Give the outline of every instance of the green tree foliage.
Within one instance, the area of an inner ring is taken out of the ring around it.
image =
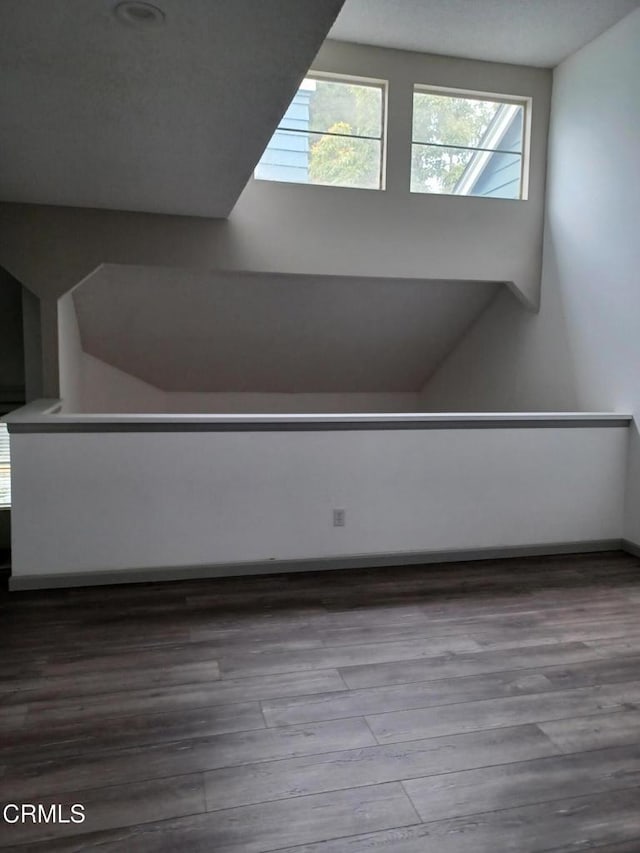
[[[463,173],[473,153],[464,148],[479,145],[499,106],[495,103],[470,99],[456,98],[425,93],[417,93],[414,100],[414,117],[413,138],[414,142],[432,143],[432,145],[414,145],[412,156],[412,186],[413,190],[452,192]]]
[[[375,188],[379,185],[381,145],[378,141],[352,138],[356,136],[381,138],[382,94],[380,89],[370,86],[319,81],[310,99],[310,130],[315,131],[310,137],[309,176],[312,183]],[[499,106],[492,102],[420,92],[415,95],[413,137],[414,143],[412,154],[412,189],[419,191],[452,192],[474,152],[469,150],[480,144]]]
[[[309,176],[312,183],[361,187],[378,187],[380,172],[379,153],[379,143],[354,138],[347,135],[328,135],[319,137],[310,145]],[[337,122],[328,129],[335,134],[348,134],[352,132],[351,126],[344,122]]]
[[[356,136],[381,137],[382,92],[378,88],[319,81],[310,101],[310,129],[316,132],[335,135],[310,135],[309,178],[314,183],[363,187],[378,187],[380,177],[380,157],[381,143],[374,140],[353,138]]]

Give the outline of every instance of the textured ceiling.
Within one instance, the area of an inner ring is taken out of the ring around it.
[[[234,273],[216,274],[174,269],[105,265],[73,292],[84,351],[165,391],[342,392],[417,391],[490,300],[500,285],[487,283],[263,275]]]
[[[166,15],[164,24],[147,28],[120,23],[113,12],[119,0],[0,0],[0,116],[0,200],[221,217],[229,214],[344,0],[152,0]]]
[[[333,39],[467,58],[545,67],[553,67],[640,5],[640,0],[347,0],[330,34]]]

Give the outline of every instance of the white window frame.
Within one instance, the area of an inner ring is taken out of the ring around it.
[[[325,132],[313,131],[308,131],[318,136],[342,136],[346,138],[369,139],[381,142],[379,186],[375,187],[356,187],[328,184],[319,184],[289,181],[278,181],[270,179],[257,177],[254,170],[254,180],[266,183],[275,183],[299,186],[317,186],[343,190],[361,190],[378,192],[386,190],[387,134],[388,95],[389,84],[387,80],[330,72],[311,70],[303,77],[310,80],[366,86],[381,89],[381,138],[364,136],[353,134],[333,134]],[[283,127],[279,123],[271,137],[279,130],[290,132],[305,132]]]
[[[492,201],[527,201],[529,194],[530,143],[531,136],[532,97],[526,96],[500,94],[489,92],[437,86],[428,84],[414,83],[412,91],[411,138],[410,142],[412,150],[414,145],[426,145],[430,144],[415,141],[413,137],[414,95],[422,93],[470,100],[489,101],[523,108],[523,132],[520,177],[520,195],[515,199],[503,199],[493,196]],[[411,190],[413,195],[440,195],[457,196],[467,198],[483,198],[483,196],[476,196],[460,193],[439,193]],[[471,184],[478,177],[483,163],[479,162],[474,175],[469,175],[465,183]],[[486,162],[494,152],[486,151],[478,160]],[[467,150],[481,151],[481,149],[470,148]]]

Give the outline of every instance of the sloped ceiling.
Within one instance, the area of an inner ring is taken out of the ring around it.
[[[344,0],[151,0],[166,15],[158,27],[123,24],[114,13],[119,0],[2,0],[0,7],[0,116],[0,200],[226,218],[237,200],[304,74],[308,69]]]
[[[452,349],[501,286],[492,283],[267,275],[251,273],[215,273],[159,268],[104,265],[73,292],[84,351],[164,391],[237,392],[398,392],[419,390],[446,354]]]
[[[332,39],[466,58],[544,67],[553,67],[602,33],[640,5],[640,0],[347,0],[330,34]]]

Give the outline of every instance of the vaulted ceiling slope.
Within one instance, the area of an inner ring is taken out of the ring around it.
[[[0,116],[0,200],[225,218],[231,210],[342,5],[343,0],[150,0],[162,13],[142,24],[130,13],[117,9],[120,0],[2,0],[0,7]]]
[[[288,276],[248,273],[215,273],[162,268],[104,265],[73,292],[83,350],[89,354],[164,391],[321,393],[328,392],[419,391],[441,360],[453,348],[499,288],[498,284],[470,282]]]
[[[640,5],[640,0],[347,0],[330,34],[333,39],[466,58],[544,67],[553,67],[602,33]]]

